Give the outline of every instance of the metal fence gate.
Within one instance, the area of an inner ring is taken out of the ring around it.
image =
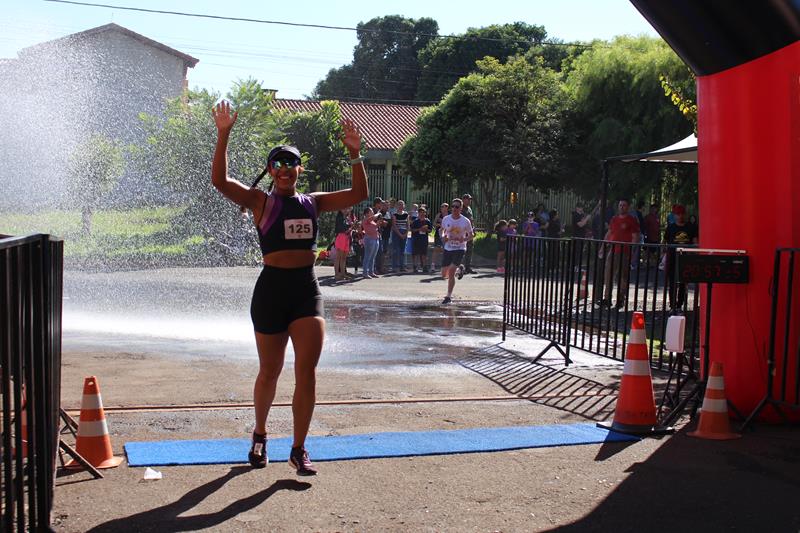
[[[618,243],[587,239],[553,239],[515,235],[507,238],[504,302],[503,339],[507,328],[517,329],[545,339],[550,343],[537,357],[553,347],[564,355],[565,363],[570,364],[569,353],[572,347],[619,361],[623,360],[633,311],[644,311],[650,363],[654,369],[670,370],[677,357],[663,347],[667,321],[670,316],[678,314],[686,317],[686,340],[684,360],[688,365],[688,372],[696,374],[699,369],[699,292],[696,284],[684,285],[675,282],[674,246]],[[662,262],[662,251],[667,258]]]
[[[778,248],[775,254],[771,291],[772,296],[769,346],[768,353],[765,396],[745,421],[744,427],[748,426],[766,406],[770,406],[786,421],[786,409],[800,410],[800,330],[797,326],[800,321],[800,248]]]
[[[49,531],[57,453],[60,398],[61,325],[63,242],[44,235],[32,235],[27,237],[0,238],[0,391],[2,406],[0,449],[0,530],[5,531]]]

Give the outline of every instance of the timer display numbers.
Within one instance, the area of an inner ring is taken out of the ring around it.
[[[677,267],[676,271],[677,281],[685,283],[715,283],[746,284],[749,280],[749,256],[741,254],[698,253],[694,252],[676,253]]]

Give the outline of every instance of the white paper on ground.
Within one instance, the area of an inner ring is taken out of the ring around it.
[[[149,467],[147,467],[144,474],[144,479],[147,480],[158,480],[163,478],[162,473],[153,469]]]

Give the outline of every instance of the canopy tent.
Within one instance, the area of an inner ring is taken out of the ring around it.
[[[601,212],[605,214],[606,210],[609,183],[608,174],[608,167],[610,162],[621,162],[670,163],[697,164],[698,160],[697,138],[694,133],[683,139],[673,144],[650,152],[608,157],[602,161],[602,177]]]
[[[692,134],[682,140],[666,147],[649,152],[643,153],[609,157],[605,161],[612,161],[633,162],[637,161],[646,162],[675,163],[684,163],[697,164],[698,158],[697,153],[697,138],[695,134]]]

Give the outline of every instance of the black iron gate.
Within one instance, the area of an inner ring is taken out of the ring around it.
[[[699,369],[699,294],[697,284],[678,284],[675,274],[674,246],[608,242],[588,239],[555,239],[509,235],[507,241],[504,295],[503,339],[508,328],[517,329],[550,341],[537,358],[551,348],[556,348],[570,364],[569,352],[572,347],[619,361],[623,360],[633,311],[644,311],[650,363],[654,369],[672,370],[676,358],[675,354],[666,350],[664,343],[669,316],[681,315],[686,319],[685,352],[682,357],[689,373],[696,374]]]
[[[54,479],[57,453],[60,398],[61,320],[63,256],[63,242],[44,235],[31,235],[24,237],[0,238],[0,391],[2,406],[0,449],[0,500],[0,527],[3,531],[48,530],[53,501]]]
[[[780,248],[776,250],[771,288],[772,297],[769,348],[766,381],[766,394],[746,420],[743,427],[747,427],[766,406],[770,406],[786,420],[786,409],[800,409],[800,332],[797,326],[800,321],[800,248]]]

